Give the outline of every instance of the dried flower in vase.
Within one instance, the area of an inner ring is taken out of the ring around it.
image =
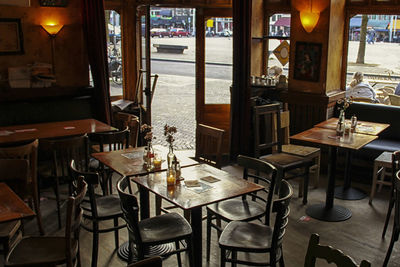
[[[345,111],[350,105],[353,102],[352,97],[346,97],[341,99],[340,99],[337,101],[338,109],[341,110]]]
[[[176,127],[172,126],[170,126],[167,124],[165,124],[164,129],[164,135],[166,138],[166,140],[172,148],[173,144],[174,140],[175,142],[174,136],[173,136],[177,131]]]
[[[157,137],[153,136],[153,132],[152,131],[153,127],[149,125],[145,124],[143,124],[140,129],[141,133],[143,133],[144,137],[144,139],[147,143],[151,141]]]

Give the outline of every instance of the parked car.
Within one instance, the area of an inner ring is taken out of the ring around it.
[[[228,29],[225,29],[217,34],[222,37],[230,37],[234,34],[233,33],[232,31]]]
[[[150,35],[151,37],[158,36],[159,38],[163,38],[165,36],[170,36],[170,32],[166,29],[160,28],[154,28],[150,30]]]
[[[170,37],[178,36],[179,37],[185,36],[188,37],[190,36],[190,33],[184,29],[182,28],[174,28],[170,30]]]

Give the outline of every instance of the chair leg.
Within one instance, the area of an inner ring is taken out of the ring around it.
[[[93,222],[93,236],[92,253],[92,262],[91,266],[93,267],[97,267],[98,253],[99,231],[99,227],[97,222]]]
[[[210,252],[211,236],[211,222],[212,220],[211,215],[212,217],[211,212],[207,211],[207,236],[206,240],[207,244],[207,252],[206,250],[207,257],[206,255],[207,263],[210,259]]]
[[[57,207],[58,223],[59,228],[60,230],[62,226],[61,223],[61,216],[60,203],[59,186],[59,180],[57,176],[55,179],[56,180],[55,183],[55,187],[56,203]]]
[[[189,266],[192,267],[194,266],[193,251],[193,245],[191,235],[190,237],[186,239],[187,246],[189,259]]]
[[[389,261],[392,251],[395,241],[397,241],[399,236],[399,230],[395,228],[397,227],[395,225],[393,228],[392,236],[388,250],[386,254],[385,259],[383,265],[383,267],[386,267]]]
[[[382,171],[382,169],[378,171],[379,166],[378,166],[377,162],[374,162],[373,175],[373,179],[371,189],[369,201],[369,204],[372,204],[372,199],[373,199],[375,194],[377,181],[378,173],[378,172]]]
[[[279,265],[280,267],[284,267],[285,266],[284,261],[283,253],[283,249],[281,246],[281,256],[279,260]]]
[[[236,267],[237,265],[236,261],[237,259],[237,251],[231,251],[231,255],[232,261],[231,265],[232,267]]]
[[[181,257],[180,252],[178,253],[176,253],[178,265],[178,267],[182,267]],[[175,241],[176,250],[180,250],[178,249],[180,248],[179,241]]]
[[[37,190],[36,188],[32,188],[34,192],[33,193],[33,201],[34,209],[36,213],[36,217],[39,230],[40,234],[43,235],[45,234],[44,228],[43,226],[41,212],[40,205],[40,201]]]
[[[394,205],[394,200],[392,195],[389,202],[389,204],[387,214],[385,220],[384,228],[382,234],[382,238],[385,238],[385,236],[388,225],[391,215],[392,210]]]
[[[320,170],[320,163],[321,155],[319,152],[319,155],[317,157],[315,163],[316,161],[316,171],[315,169],[316,174],[315,174],[313,182],[314,188],[318,188],[319,184]]]
[[[217,218],[216,220],[216,224],[218,227],[217,233],[218,235],[218,239],[219,239],[222,232],[220,229],[221,229],[221,219]]]
[[[304,186],[303,191],[304,189],[303,198],[303,203],[304,205],[307,204],[308,193],[309,177],[309,167],[306,167],[305,171],[304,180],[303,178],[304,182]]]
[[[220,260],[221,259],[220,263],[220,267],[225,267],[226,259],[226,250],[223,248],[221,248],[221,253],[220,258],[221,256]]]
[[[115,240],[115,248],[118,249],[119,247],[119,229],[115,229],[117,230],[114,230]],[[118,225],[118,218],[114,218],[114,227],[117,227]]]

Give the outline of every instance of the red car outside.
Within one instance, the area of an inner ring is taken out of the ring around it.
[[[180,28],[174,28],[170,30],[170,37],[174,37],[175,36],[180,37],[184,36],[189,37],[190,35],[190,33],[184,29]]]

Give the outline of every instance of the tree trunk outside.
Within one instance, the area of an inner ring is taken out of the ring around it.
[[[360,39],[358,53],[356,63],[360,64],[364,64],[365,57],[366,39],[367,28],[368,18],[366,14],[362,15],[362,19],[360,31]]]

